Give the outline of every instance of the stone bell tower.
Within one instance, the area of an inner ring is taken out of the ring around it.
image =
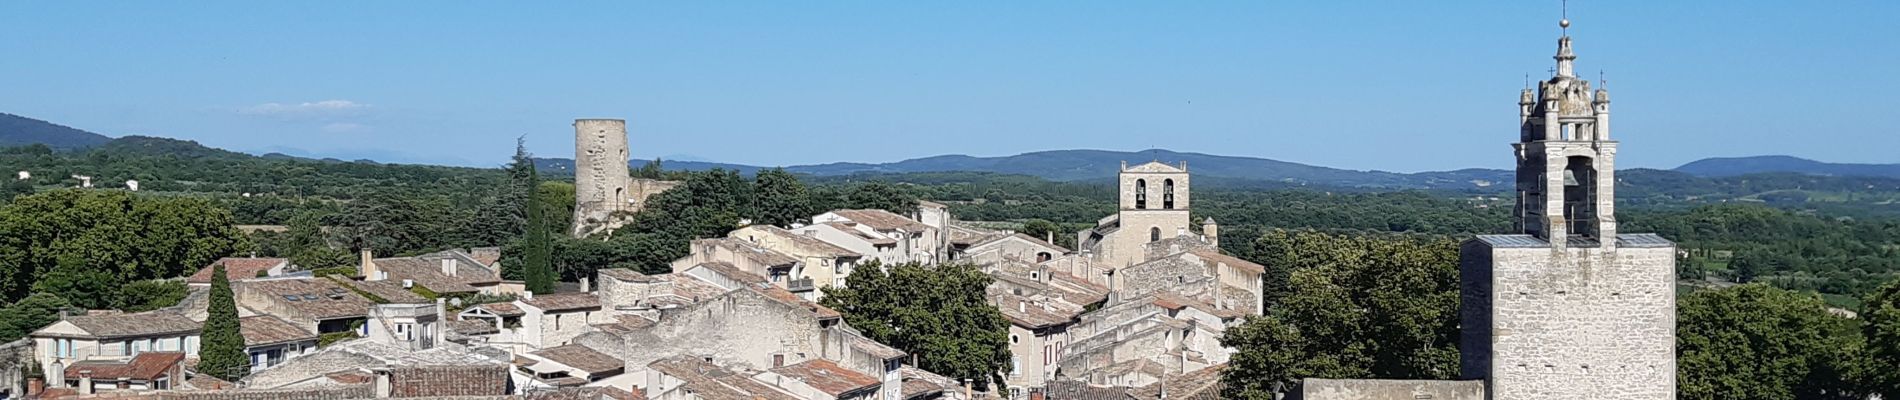
[[[1479,236],[1461,245],[1461,376],[1485,381],[1490,399],[1629,399],[1664,400],[1676,398],[1675,315],[1675,249],[1673,243],[1654,234],[1619,234],[1614,214],[1614,161],[1618,143],[1609,136],[1609,93],[1576,76],[1568,19],[1560,23],[1567,33],[1558,40],[1556,75],[1519,94],[1520,134],[1514,148],[1517,198],[1511,234]]]
[[[1614,160],[1618,143],[1610,138],[1608,91],[1600,88],[1592,91],[1590,82],[1574,75],[1575,56],[1569,36],[1559,38],[1556,75],[1539,83],[1535,93],[1528,87],[1519,95],[1520,137],[1516,145],[1516,184],[1518,199],[1513,216],[1515,230],[1547,240],[1557,247],[1564,247],[1574,239],[1579,243],[1588,244],[1617,236],[1614,212]]]

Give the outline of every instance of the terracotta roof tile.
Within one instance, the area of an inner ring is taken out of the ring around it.
[[[511,303],[489,303],[476,305],[475,308],[480,308],[498,316],[509,317],[515,317],[524,316],[525,312],[515,305]]]
[[[580,345],[570,344],[544,349],[530,353],[536,356],[581,370],[593,376],[597,376],[623,369],[625,364],[620,360],[614,357]]]
[[[1138,400],[1157,400],[1161,398],[1159,385],[1164,382],[1167,386],[1168,399],[1209,400],[1218,400],[1223,387],[1221,383],[1221,371],[1225,369],[1228,364],[1223,363],[1206,367],[1183,375],[1173,376],[1166,380],[1159,383],[1147,385],[1129,390],[1128,394]]]
[[[349,286],[373,295],[391,303],[408,304],[429,303],[433,301],[402,287],[400,281],[383,280],[379,281],[358,281],[335,277],[325,277],[341,284]]]
[[[865,391],[877,388],[881,381],[877,378],[844,368],[830,361],[821,359],[815,359],[795,364],[774,368],[769,371],[785,377],[799,380],[816,389],[834,397],[844,397],[845,394]]]
[[[302,313],[308,318],[316,320],[362,317],[367,316],[369,310],[375,303],[329,279],[323,278],[294,278],[245,281],[235,285],[239,290],[256,291],[271,301]]]
[[[520,300],[522,302],[548,312],[581,310],[586,309],[597,309],[602,307],[598,297],[591,293],[554,293],[545,295],[536,295],[531,298]]]
[[[485,335],[499,333],[499,329],[495,327],[494,323],[478,319],[472,319],[468,320],[457,320],[448,322],[448,326],[451,331],[458,334],[471,336],[480,335]]]
[[[798,259],[784,253],[760,247],[744,240],[733,238],[714,238],[712,239],[700,239],[692,241],[692,245],[696,247],[703,246],[718,246],[727,248],[740,257],[744,257],[753,260],[756,264],[775,267],[780,266],[787,266],[798,263]]]
[[[73,316],[65,317],[66,321],[98,338],[113,338],[168,335],[196,332],[203,328],[200,323],[192,320],[180,313],[168,311],[153,311],[140,313]]]
[[[1189,252],[1211,262],[1227,264],[1228,266],[1240,269],[1251,273],[1258,274],[1264,273],[1265,267],[1258,264],[1220,253],[1218,250],[1200,248],[1191,250]]]
[[[438,293],[463,293],[480,291],[474,285],[499,283],[499,279],[493,272],[478,266],[458,265],[456,274],[452,276],[444,273],[441,259],[406,257],[404,258],[386,258],[373,260],[377,268],[387,273],[389,279],[398,281],[407,279]]]
[[[227,257],[215,261],[201,269],[187,279],[187,283],[210,283],[213,271],[216,266],[221,264],[225,266],[227,279],[233,281],[256,278],[259,273],[281,265],[288,265],[288,259],[282,258],[235,258]]]
[[[844,209],[830,212],[851,221],[862,224],[880,231],[903,230],[910,232],[920,232],[930,229],[928,226],[901,215],[879,209]]]
[[[264,315],[239,318],[241,334],[247,347],[267,345],[299,341],[316,340],[318,335],[274,316]]]
[[[125,362],[91,361],[78,361],[65,368],[65,379],[79,379],[88,374],[96,379],[113,380],[124,378],[135,380],[152,380],[171,371],[186,359],[183,352],[144,352]]]
[[[820,257],[842,258],[861,257],[862,255],[853,251],[807,235],[770,225],[754,225],[753,228],[778,236],[785,238],[804,251]]]

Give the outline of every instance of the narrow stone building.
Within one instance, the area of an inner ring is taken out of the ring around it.
[[[1515,145],[1518,201],[1513,217],[1514,234],[1483,235],[1466,242],[1461,249],[1462,334],[1462,373],[1466,379],[1483,379],[1491,399],[1672,399],[1676,397],[1674,244],[1656,235],[1618,233],[1614,209],[1616,143],[1609,134],[1609,93],[1576,76],[1568,20],[1561,22],[1567,33],[1558,40],[1556,76],[1520,93],[1520,139]]]

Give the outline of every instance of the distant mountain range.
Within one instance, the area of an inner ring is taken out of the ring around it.
[[[1099,150],[1053,150],[997,157],[946,155],[883,163],[861,163],[845,162],[784,167],[790,172],[820,176],[844,176],[862,174],[936,172],[979,172],[1028,175],[1056,181],[1089,181],[1111,179],[1121,164],[1157,160],[1172,163],[1186,162],[1196,176],[1227,182],[1247,180],[1290,186],[1308,185],[1365,188],[1422,189],[1480,189],[1509,184],[1513,174],[1502,169],[1471,169],[1410,173],[1338,169],[1262,158],[1212,155],[1155,149],[1131,152]],[[0,113],[0,147],[42,144],[61,150],[81,150],[99,147],[144,147],[154,151],[228,155],[239,154],[205,147],[193,142],[134,136],[119,139],[22,116]],[[1672,170],[1705,178],[1767,173],[1791,173],[1816,175],[1900,178],[1900,164],[1840,164],[1783,156],[1702,159]],[[711,162],[663,160],[663,167],[674,170],[706,170],[721,168],[751,174],[768,167]],[[551,171],[571,171],[574,161],[563,158],[537,158],[538,168]],[[273,153],[261,157],[326,162],[342,162],[334,159],[312,159]],[[635,160],[629,164],[637,168],[647,161]]]
[[[55,149],[67,150],[88,148],[104,144],[113,139],[106,136],[40,120],[6,113],[0,113],[0,147],[9,147],[36,144],[43,144]]]

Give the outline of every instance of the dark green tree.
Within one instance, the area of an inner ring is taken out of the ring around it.
[[[1238,349],[1223,372],[1227,399],[1266,399],[1304,378],[1448,379],[1458,374],[1458,307],[1457,244],[1443,237],[1420,238],[1382,235],[1340,235],[1312,232],[1264,235],[1261,242],[1280,242],[1265,245],[1265,259],[1291,271],[1289,290],[1265,315],[1251,318],[1223,334],[1222,345]]]
[[[0,184],[0,204],[5,204],[10,202],[16,197],[33,194],[35,189],[30,179],[14,179],[8,180],[3,184]]]
[[[1814,295],[1796,293],[1760,284],[1750,284],[1725,289],[1697,291],[1678,300],[1678,399],[1775,399],[1860,399],[1845,380],[1854,370],[1852,362],[1858,359],[1862,344],[1851,320],[1831,314],[1824,302]]]
[[[36,293],[8,306],[0,309],[0,342],[10,342],[60,320],[62,311],[84,312],[73,308],[68,302],[56,295],[45,293]]]
[[[155,310],[176,305],[188,295],[187,285],[182,280],[143,280],[129,283],[119,288],[118,292],[116,308],[126,312],[141,312]]]
[[[1020,232],[1026,235],[1039,239],[1044,239],[1056,236],[1063,236],[1062,230],[1061,226],[1053,222],[1046,220],[1037,218],[1025,221]]]
[[[244,351],[244,340],[241,336],[234,296],[223,264],[214,267],[209,297],[208,312],[201,334],[200,360],[196,367],[197,371],[228,381],[236,381],[249,373],[249,360]]]
[[[1900,399],[1900,368],[1892,368],[1900,364],[1900,278],[1888,282],[1869,295],[1863,303],[1861,331],[1866,342],[1865,360],[1862,364],[1865,374],[1861,381],[1869,392],[1890,399]],[[1873,368],[1873,366],[1887,366],[1882,368]]]
[[[111,275],[109,283],[181,276],[235,251],[243,236],[233,227],[231,214],[207,201],[189,197],[149,197],[116,190],[56,190],[25,196],[0,208],[0,299],[12,300],[25,297],[38,281],[54,272],[62,262],[74,266],[63,272],[67,277]],[[87,293],[88,298],[112,296]],[[96,305],[109,308],[110,302]]]
[[[880,181],[871,181],[855,187],[848,195],[847,200],[850,208],[859,209],[881,209],[902,215],[909,215],[917,210],[917,197],[891,184]]]
[[[116,305],[120,279],[111,268],[89,266],[79,254],[70,253],[60,255],[56,267],[32,285],[35,292],[54,294],[62,298],[76,299],[71,301],[74,306],[86,309],[107,309]]]
[[[850,325],[859,329],[868,337],[910,353],[919,367],[954,378],[970,379],[982,390],[1003,385],[1002,375],[1009,373],[1008,331],[1010,324],[983,295],[992,278],[970,264],[945,264],[932,267],[911,262],[886,268],[874,262],[856,269],[848,287],[827,287],[821,304],[839,311]]]
[[[756,222],[781,227],[789,227],[794,223],[804,221],[817,213],[809,205],[810,196],[804,184],[794,175],[780,168],[760,171],[754,179],[754,190],[758,204],[759,216]]]
[[[553,269],[553,244],[554,240],[551,228],[547,222],[547,211],[540,203],[541,197],[535,194],[541,185],[531,163],[527,167],[530,181],[520,189],[530,192],[526,195],[528,202],[523,206],[528,217],[526,221],[527,234],[523,238],[523,259],[527,290],[534,293],[547,294],[554,292],[557,277]]]

